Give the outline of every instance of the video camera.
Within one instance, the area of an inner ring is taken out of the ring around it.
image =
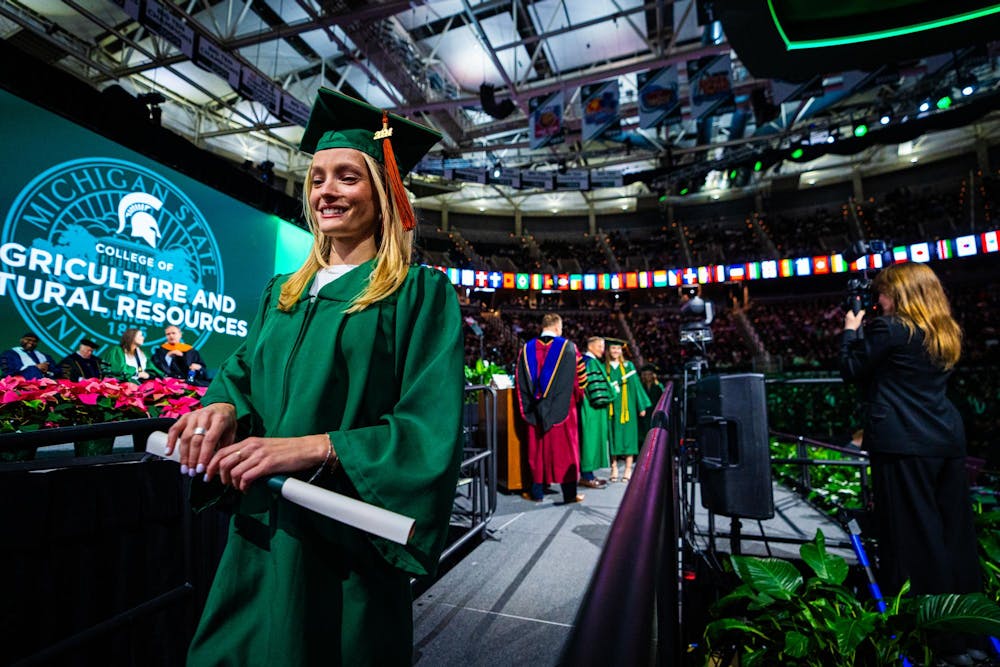
[[[680,311],[685,320],[680,327],[680,342],[697,344],[713,341],[712,333],[709,326],[714,318],[713,302],[707,301],[700,296],[698,287],[694,286],[682,287],[682,303]]]
[[[873,307],[878,299],[872,288],[873,283],[869,269],[863,269],[860,275],[849,278],[844,301],[842,305],[844,311],[853,311],[855,314]],[[851,245],[843,254],[847,262],[853,262],[864,256],[884,253],[888,251],[888,243],[883,240],[873,240],[869,241],[859,240]]]

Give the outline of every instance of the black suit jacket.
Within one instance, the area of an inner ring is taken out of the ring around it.
[[[863,448],[871,453],[947,457],[965,456],[965,435],[961,416],[945,394],[950,373],[934,365],[923,346],[924,333],[916,328],[912,335],[898,319],[878,316],[861,331],[844,330],[840,358],[841,375],[845,381],[857,383],[861,388],[865,411]]]

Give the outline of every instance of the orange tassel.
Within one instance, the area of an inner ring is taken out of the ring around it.
[[[392,197],[395,206],[400,215],[404,230],[409,231],[413,230],[416,225],[415,214],[411,206],[401,178],[390,139],[386,136],[383,140],[383,154]],[[387,126],[387,114],[383,111],[383,126]]]

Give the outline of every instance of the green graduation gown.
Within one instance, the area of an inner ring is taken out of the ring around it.
[[[584,354],[586,381],[585,395],[580,407],[580,428],[581,472],[592,472],[601,468],[606,468],[610,465],[608,444],[609,432],[608,406],[612,399],[612,390],[606,376],[602,362],[589,354]]]
[[[628,456],[638,454],[641,444],[639,440],[639,412],[647,409],[652,405],[642,386],[634,366],[630,361],[622,360],[618,367],[606,366],[609,378],[613,385],[617,383],[620,391],[613,391],[613,402],[608,408],[610,427],[610,448],[612,456]],[[622,385],[622,377],[632,373]],[[628,402],[623,404],[623,398]]]
[[[415,532],[407,547],[376,538],[288,503],[258,483],[237,501],[228,541],[189,653],[189,665],[410,665],[412,652],[412,604],[409,578],[434,572],[447,533],[461,454],[461,412],[463,389],[461,320],[455,291],[441,272],[413,266],[398,292],[358,313],[344,314],[351,300],[363,289],[374,265],[373,259],[322,288],[314,300],[305,292],[290,313],[275,308],[285,275],[271,280],[245,342],[222,366],[203,399],[204,403],[223,402],[235,404],[241,435],[298,437],[327,431],[340,459],[339,470],[316,481],[329,488],[416,519]]]

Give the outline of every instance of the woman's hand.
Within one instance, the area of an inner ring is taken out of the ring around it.
[[[205,472],[206,482],[218,474],[221,482],[244,492],[257,479],[279,473],[290,473],[315,468],[333,458],[328,434],[320,434],[300,437],[280,438],[251,437],[218,449],[207,465]]]
[[[181,473],[193,476],[204,472],[217,449],[225,448],[233,443],[236,431],[235,405],[225,403],[213,403],[195,411],[182,415],[168,432],[167,453],[171,453],[175,446],[179,446],[181,469]]]
[[[142,379],[144,380],[149,379],[150,375],[145,371],[141,371],[137,373],[137,377],[138,379]]]
[[[845,322],[844,326],[845,330],[856,330],[860,327],[866,311],[862,309],[855,313],[850,310],[845,314]]]

